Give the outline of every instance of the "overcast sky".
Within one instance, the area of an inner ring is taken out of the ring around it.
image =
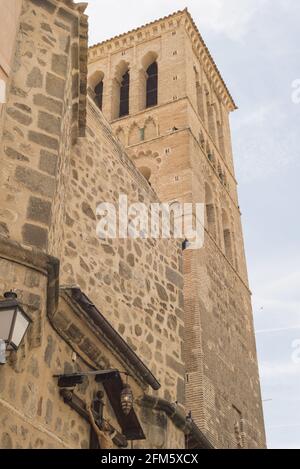
[[[90,17],[90,44],[96,43],[181,9],[188,7],[218,65],[239,108],[232,116],[233,145],[242,211],[250,280],[253,293],[254,312],[268,442],[270,448],[300,448],[300,355],[296,348],[300,349],[300,260],[299,241],[300,237],[299,204],[300,169],[299,140],[300,106],[292,101],[293,82],[300,78],[299,41],[300,0],[184,0],[90,0],[87,12]]]

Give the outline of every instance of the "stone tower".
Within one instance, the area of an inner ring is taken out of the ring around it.
[[[201,202],[206,206],[204,247],[199,250],[184,250],[185,367],[186,371],[185,405],[197,424],[217,448],[252,448],[265,446],[264,426],[251,303],[251,293],[249,289],[239,206],[230,135],[229,113],[235,110],[236,106],[188,10],[184,10],[94,46],[89,51],[89,90],[137,167],[155,190],[162,201]]]

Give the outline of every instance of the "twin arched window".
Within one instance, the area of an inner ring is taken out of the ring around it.
[[[130,72],[128,68],[128,64],[122,63],[122,67],[124,67],[118,79],[115,80],[113,95],[114,106],[113,118],[120,118],[129,115],[130,107]],[[149,108],[158,105],[158,65],[155,59],[144,71],[143,75],[145,82],[142,93],[145,96],[142,108]],[[100,72],[95,72],[96,77],[91,81],[97,82],[96,86],[91,84],[94,92],[94,100],[101,111],[103,107],[103,91],[104,87],[103,82],[103,74]]]
[[[152,107],[158,104],[158,66],[156,60],[147,68],[146,73],[146,108]],[[122,77],[120,88],[120,100],[119,117],[123,117],[129,115],[130,80],[130,74],[129,69]]]

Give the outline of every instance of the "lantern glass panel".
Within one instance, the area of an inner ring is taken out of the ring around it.
[[[12,327],[14,315],[16,307],[13,307],[5,309],[1,310],[0,308],[0,339],[5,341],[7,342],[10,338],[11,327]]]
[[[11,339],[11,343],[13,347],[18,348],[24,336],[29,325],[29,321],[27,317],[26,317],[18,307],[17,311],[15,323],[13,333]]]

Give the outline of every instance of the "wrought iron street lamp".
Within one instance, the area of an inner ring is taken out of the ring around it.
[[[6,351],[17,350],[21,343],[31,322],[31,320],[20,305],[17,298],[17,294],[11,291],[4,294],[4,298],[0,300],[0,364],[4,364],[6,362],[5,355]]]

